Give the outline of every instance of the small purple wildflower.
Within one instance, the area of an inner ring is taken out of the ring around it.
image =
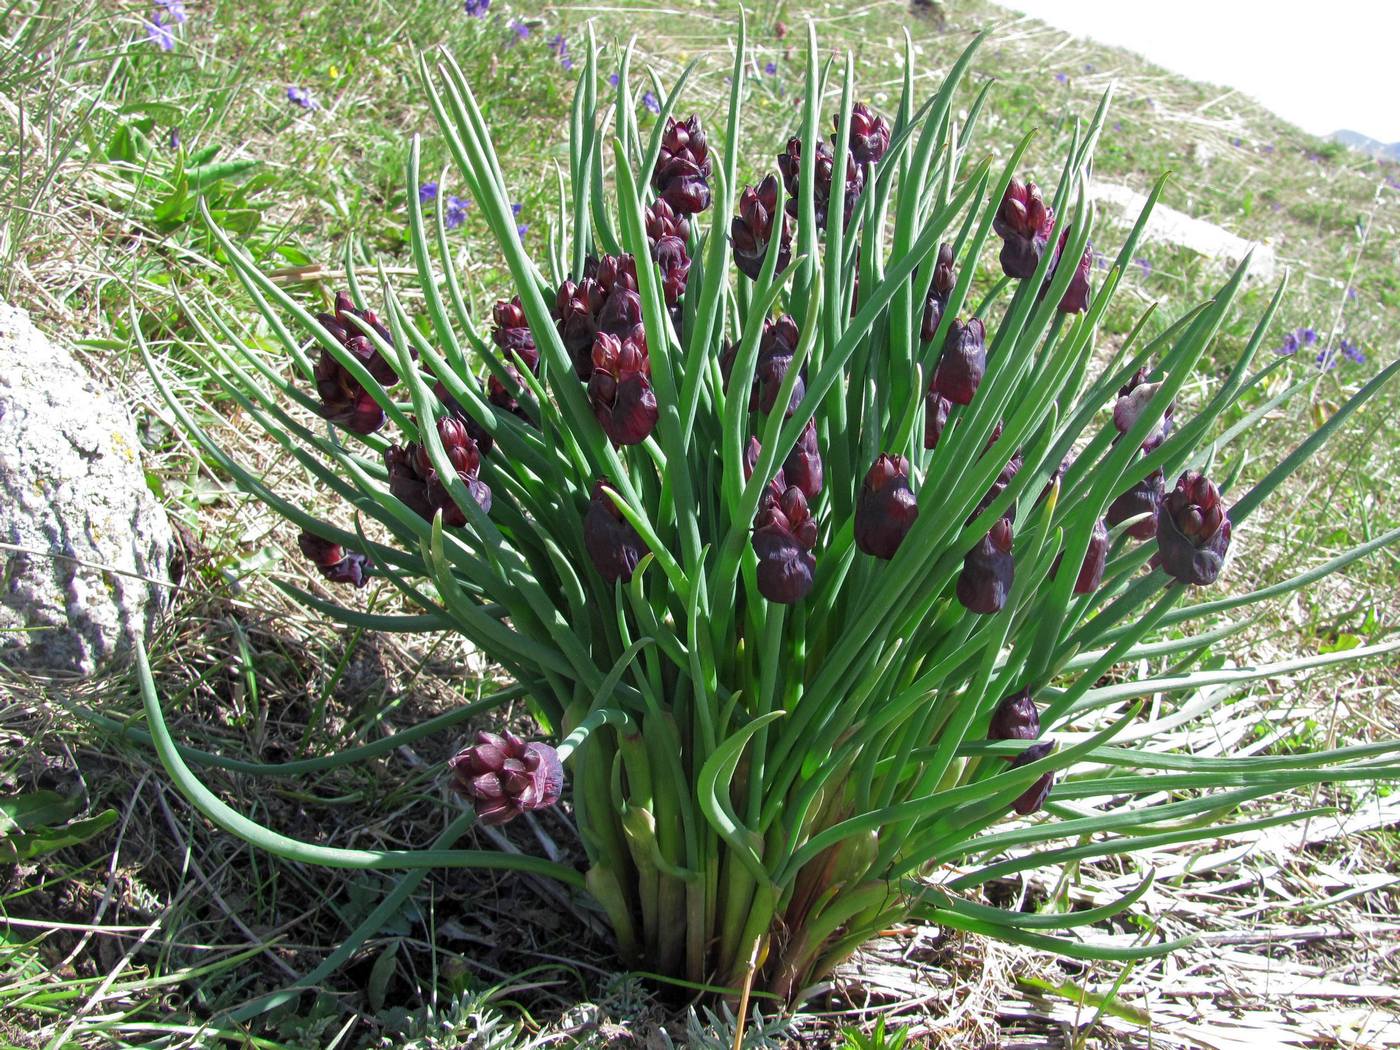
[[[1284,335],[1281,346],[1274,351],[1282,356],[1290,356],[1296,353],[1300,347],[1300,343],[1297,335],[1293,332],[1289,332]]]
[[[434,181],[429,181],[420,185],[418,193],[420,204],[426,204],[436,199],[439,191],[438,183]]]
[[[169,134],[169,148],[173,150],[179,149],[181,144],[179,129],[172,127]]]
[[[1069,81],[1069,77],[1067,73],[1059,72],[1055,76],[1056,81],[1061,84],[1067,84]]]
[[[1263,152],[1267,154],[1271,154],[1275,152],[1275,148],[1273,144],[1266,144],[1263,148]]]
[[[773,76],[777,75],[778,68],[775,62],[769,61],[764,68],[764,72],[768,75]]]
[[[529,228],[529,224],[517,224],[517,234],[520,240],[523,241]]]
[[[568,47],[566,38],[561,34],[556,34],[548,40],[548,46],[555,54],[561,58],[567,54]]]
[[[1113,125],[1113,130],[1116,132],[1121,132],[1123,128],[1122,120],[1116,120]]]
[[[156,11],[150,21],[146,22],[146,31],[148,39],[155,44],[164,52],[170,52],[174,48],[175,40],[171,27],[162,21],[160,13]]]
[[[660,110],[660,104],[658,98],[651,92],[649,91],[643,94],[642,100],[644,107],[654,114],[659,114]]]
[[[317,104],[307,89],[297,86],[288,86],[286,90],[286,98],[292,103],[306,110],[313,110],[317,108]]]
[[[1104,253],[1095,249],[1093,252],[1093,259],[1095,268],[1101,270],[1107,270],[1110,264],[1108,256]]]
[[[570,71],[575,68],[575,64],[571,57],[565,56],[560,61],[561,67],[566,71]]]
[[[1144,279],[1150,276],[1153,270],[1151,262],[1145,257],[1136,257],[1133,261],[1140,269]]]
[[[520,40],[528,38],[530,34],[530,29],[526,24],[518,19],[512,18],[508,24],[508,28],[513,32],[517,39],[509,42],[508,46],[512,46]]]
[[[523,205],[517,202],[512,204],[511,207],[513,216],[519,217],[523,209]]]
[[[1096,67],[1091,63],[1085,63],[1084,68],[1084,73],[1092,73],[1096,71]]]
[[[1318,340],[1317,332],[1311,327],[1298,328],[1297,335],[1301,340],[1303,345],[1312,345]]]
[[[489,10],[491,0],[464,0],[464,10],[467,15],[474,18],[484,18]]]
[[[1354,287],[1348,286],[1346,290],[1346,297],[1348,301],[1355,302],[1358,300],[1358,293]]]
[[[1400,190],[1400,179],[1398,179],[1394,176],[1388,176],[1386,180],[1386,185],[1390,188]]]
[[[616,87],[619,82],[619,74],[615,72],[608,76],[608,83],[612,86]]]
[[[1315,361],[1318,368],[1323,371],[1329,371],[1335,369],[1338,363],[1336,350],[1324,348],[1319,350],[1316,356]]]
[[[1354,363],[1363,365],[1366,361],[1366,356],[1359,346],[1344,338],[1340,342],[1340,350],[1343,356]]]
[[[1243,146],[1243,141],[1241,137],[1237,136],[1231,140],[1232,147],[1239,148]]]
[[[455,229],[461,226],[465,221],[468,208],[470,204],[469,200],[454,196],[449,196],[445,201],[444,221],[447,229]]]
[[[154,0],[155,6],[161,10],[157,12],[157,18],[162,10],[171,23],[182,24],[187,21],[187,14],[182,0]]]

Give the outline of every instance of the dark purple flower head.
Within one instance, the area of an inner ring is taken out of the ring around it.
[[[327,349],[321,348],[314,372],[323,417],[355,433],[368,434],[378,430],[384,422],[384,412],[374,398],[344,366]],[[393,386],[399,379],[391,364],[381,356],[369,338],[351,318],[358,318],[388,344],[393,345],[392,335],[372,312],[356,309],[348,294],[337,293],[334,314],[318,314],[317,320],[345,350],[355,357],[375,381],[385,387]],[[308,352],[315,343],[307,345]]]
[[[635,529],[624,517],[608,493],[610,486],[600,479],[595,483],[589,507],[584,519],[583,528],[585,546],[596,570],[610,584],[618,580],[626,583],[630,580],[639,562],[648,552],[647,546]]]
[[[814,175],[815,188],[814,199],[816,224],[819,229],[826,228],[829,200],[833,189],[836,160],[831,144],[818,141]],[[789,138],[785,152],[778,155],[777,161],[788,197],[785,209],[789,217],[796,219],[801,200],[801,138]],[[848,224],[854,212],[855,202],[865,186],[865,172],[848,148],[844,153],[843,211],[843,227]]]
[[[664,237],[673,236],[688,244],[690,233],[690,224],[687,216],[674,210],[665,199],[657,199],[645,212],[645,223],[649,245],[654,248],[656,242]]]
[[[652,247],[652,256],[660,271],[664,297],[668,306],[674,306],[685,291],[691,264],[684,241],[675,236],[667,236],[656,241]]]
[[[592,353],[593,370],[588,383],[588,394],[595,417],[609,438],[615,445],[633,445],[641,442],[653,431],[659,417],[659,408],[650,382],[649,361],[644,338],[630,336],[623,341],[603,330],[595,337]]]
[[[586,382],[593,373],[592,352],[595,337],[601,330],[620,339],[643,338],[640,299],[634,259],[629,254],[618,257],[606,256],[599,260],[590,260],[580,281],[565,280],[557,293],[554,313],[560,334],[580,380]]]
[[[926,342],[933,339],[944,314],[949,298],[956,283],[956,275],[953,268],[953,254],[951,245],[945,243],[940,244],[926,298],[921,328],[921,338]]]
[[[520,363],[534,374],[538,374],[539,354],[520,299],[517,295],[510,301],[498,300],[492,308],[493,325],[491,334],[493,342],[502,352],[502,356],[508,364]]]
[[[416,441],[405,446],[393,445],[385,453],[390,492],[426,520],[431,521],[437,512],[442,511],[444,526],[461,527],[466,524],[466,515],[455,502],[433,466],[424,446]],[[447,457],[457,476],[484,514],[490,511],[492,490],[477,477],[480,463],[480,452],[477,444],[461,421],[450,415],[436,420],[437,434]]]
[[[327,580],[334,583],[347,583],[359,588],[365,586],[369,579],[368,571],[372,566],[366,555],[356,552],[346,552],[337,544],[303,529],[298,538],[298,546],[302,553],[315,564],[320,574]]]
[[[933,387],[952,403],[964,405],[970,404],[983,378],[986,363],[985,328],[980,318],[974,317],[964,324],[960,319],[953,321],[948,331],[933,379]]]
[[[880,160],[889,147],[891,139],[891,132],[888,123],[863,102],[856,102],[852,108],[849,148],[856,162],[861,165],[874,164]],[[839,115],[834,118],[836,129],[839,134]]]
[[[437,198],[439,190],[438,182],[434,181],[430,181],[424,183],[419,186],[418,193],[420,204],[426,204],[431,202]]]
[[[508,41],[507,46],[512,46],[520,40],[528,39],[530,32],[529,26],[524,22],[518,19],[512,18],[508,23],[508,27],[517,39]]]
[[[1164,484],[1164,475],[1160,469],[1153,472],[1114,499],[1109,506],[1104,519],[1109,527],[1114,527],[1131,518],[1144,514],[1148,516],[1126,529],[1127,535],[1139,540],[1151,539],[1156,533],[1158,510],[1161,504]]]
[[[776,76],[778,72],[778,67],[776,63],[772,61],[769,61],[764,68],[765,73],[771,76]]]
[[[925,417],[924,448],[930,450],[935,449],[947,424],[949,413],[953,404],[931,384],[925,396]]]
[[[1094,524],[1086,553],[1073,589],[1076,594],[1090,594],[1096,591],[1101,584],[1109,548],[1109,537],[1106,525],[1102,519],[1097,519]]]
[[[489,455],[494,445],[494,439],[489,431],[468,414],[463,406],[451,396],[442,381],[434,383],[434,394],[451,416],[464,426],[467,432],[476,443],[481,456]]]
[[[453,789],[472,804],[478,820],[485,825],[502,825],[527,811],[543,809],[555,805],[562,791],[564,778],[562,765],[555,748],[541,742],[527,742],[507,731],[502,734],[478,732],[473,744],[449,760]]]
[[[1054,219],[1053,211],[1045,202],[1036,183],[1022,183],[1014,177],[1010,182],[994,219],[994,230],[1004,242],[999,257],[1005,276],[1017,279],[1025,279],[1033,276],[1050,238]]]
[[[731,222],[731,241],[736,265],[749,279],[758,280],[772,235],[775,221],[779,223],[780,239],[775,273],[783,273],[791,259],[792,234],[787,214],[778,208],[778,179],[770,173],[757,187],[748,187],[742,193],[739,204],[739,213]]]
[[[1013,535],[1011,521],[1002,517],[964,558],[964,565],[956,584],[956,594],[960,603],[971,612],[982,614],[994,614],[1004,607],[1014,581],[1014,560],[1012,554]]]
[[[1232,526],[1221,501],[1218,489],[1206,476],[1194,471],[1187,471],[1181,475],[1174,490],[1162,501],[1157,514],[1156,531],[1160,564],[1172,576],[1184,584],[1207,585],[1217,580],[1230,544]]]
[[[1062,313],[1081,313],[1087,310],[1091,291],[1090,284],[1090,273],[1093,263],[1093,252],[1091,244],[1086,244],[1085,250],[1077,265],[1075,273],[1057,306],[1058,311]],[[1070,227],[1066,226],[1061,233],[1051,265],[1045,279],[1041,294],[1044,295],[1053,280],[1063,252],[1067,244]]]
[[[808,501],[815,500],[822,488],[824,475],[822,459],[819,452],[815,420],[809,419],[792,450],[784,461],[782,469],[786,484],[800,489]]]
[[[882,453],[867,473],[857,499],[854,518],[854,536],[857,547],[863,552],[884,560],[891,560],[918,517],[919,507],[909,484],[910,464],[906,458]]]
[[[1120,390],[1118,398],[1114,405],[1113,422],[1120,435],[1126,434],[1140,418],[1162,386],[1161,382],[1151,383],[1147,382],[1148,370],[1144,365]],[[1160,446],[1170,434],[1173,428],[1175,402],[1173,399],[1145,436],[1141,447],[1145,453],[1150,453]]]
[[[794,604],[806,596],[814,583],[815,559],[811,552],[817,540],[817,526],[808,509],[805,495],[795,486],[790,486],[777,496],[771,487],[764,494],[756,517],[752,544],[758,560],[757,581],[760,593],[770,601],[782,604]]]
[[[677,214],[692,215],[709,208],[711,197],[708,181],[713,170],[705,134],[697,117],[693,115],[682,123],[671,117],[667,118],[656,167],[652,176],[652,183],[658,194]]]
[[[1055,775],[1051,772],[1047,772],[1040,777],[1021,795],[1012,804],[1013,811],[1022,816],[1027,816],[1041,808],[1053,785]],[[1047,741],[1031,745],[1021,752],[1012,762],[1012,768],[1016,769],[1043,759],[1053,751],[1053,742]]]
[[[1003,698],[994,712],[989,726],[988,739],[993,741],[1014,740],[1034,740],[1040,734],[1040,722],[1037,707],[1031,695],[1031,690],[1027,689]]]
[[[780,389],[796,353],[800,335],[796,322],[790,315],[785,314],[774,320],[766,320],[760,342],[749,409],[766,413],[773,411]],[[790,416],[805,395],[805,366],[794,387],[788,403],[784,409],[785,416]]]
[[[967,520],[968,524],[985,511],[1006,490],[1017,475],[1024,464],[1023,456],[1021,450],[1017,449],[1006,463]],[[999,421],[988,444],[984,454],[989,454],[999,439],[1003,425]],[[1016,515],[1014,504],[1003,513],[1006,519],[1014,523]]]
[[[1353,344],[1347,338],[1341,338],[1339,347],[1342,355],[1355,364],[1364,364],[1366,361],[1366,356],[1357,344]]]

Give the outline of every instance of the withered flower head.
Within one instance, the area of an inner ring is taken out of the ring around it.
[[[1025,279],[1033,276],[1048,242],[1053,228],[1053,211],[1045,202],[1036,183],[1022,183],[1013,177],[1008,186],[993,222],[994,231],[1004,241],[999,257],[1005,276],[1017,279]]]
[[[526,742],[508,731],[498,734],[483,731],[476,734],[474,743],[449,760],[453,789],[472,804],[478,820],[485,825],[503,824],[527,811],[546,808],[558,802],[563,786],[563,770],[556,749],[542,742]]]

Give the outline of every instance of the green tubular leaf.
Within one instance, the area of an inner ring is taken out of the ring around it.
[[[755,733],[777,719],[785,716],[785,711],[777,710],[753,719],[718,745],[702,767],[696,783],[699,806],[706,819],[732,849],[735,855],[756,882],[767,885],[771,880],[754,845],[757,836],[741,824],[733,812],[729,796],[733,776],[744,747]]]
[[[920,918],[930,923],[1015,943],[1038,950],[1085,961],[1132,961],[1160,957],[1173,953],[1194,943],[1197,938],[1191,937],[1149,945],[1126,947],[1105,946],[1032,933],[1017,927],[989,922],[951,909],[921,908],[916,911]]]
[[[416,615],[393,615],[366,613],[324,599],[285,580],[273,580],[274,585],[300,604],[330,617],[343,625],[387,633],[426,633],[451,629],[453,621],[444,613],[427,613]]]
[[[923,889],[923,902],[936,901],[932,906],[996,926],[1007,926],[1022,930],[1062,930],[1101,923],[1120,914],[1133,906],[1149,891],[1155,880],[1155,872],[1150,872],[1133,890],[1107,905],[1062,914],[1014,912],[979,904],[953,896],[935,887]]]
[[[223,830],[251,844],[289,860],[328,867],[367,870],[413,869],[439,867],[469,867],[519,871],[551,878],[583,890],[583,875],[571,868],[531,856],[483,851],[430,849],[416,850],[349,850],[316,845],[284,836],[242,816],[209,791],[188,768],[171,738],[162,713],[143,644],[138,637],[133,644],[138,681],[154,746],[172,782],[200,813]]]

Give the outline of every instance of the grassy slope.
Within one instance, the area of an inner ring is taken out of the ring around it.
[[[460,701],[490,674],[447,640],[334,635],[285,603],[268,581],[277,574],[305,580],[285,525],[235,499],[172,432],[132,367],[123,330],[132,303],[157,341],[170,317],[170,291],[238,297],[172,183],[177,155],[165,144],[175,127],[187,152],[208,146],[258,165],[204,188],[225,221],[310,299],[332,290],[348,238],[400,266],[407,193],[400,182],[408,133],[428,133],[429,168],[443,160],[411,78],[413,46],[450,43],[479,88],[534,246],[545,236],[571,82],[547,42],[558,31],[578,45],[583,18],[594,17],[603,40],[631,31],[665,83],[693,56],[708,65],[695,107],[706,116],[717,109],[735,4],[512,9],[497,0],[488,19],[470,19],[451,1],[346,6],[227,1],[193,5],[170,54],[145,41],[140,10],[37,5],[0,14],[0,34],[22,59],[0,71],[0,196],[15,205],[0,222],[0,290],[54,327],[84,336],[90,365],[133,399],[151,450],[152,480],[193,534],[193,571],[156,658],[161,682],[184,736],[206,748],[276,758],[360,741]],[[164,1037],[142,1026],[198,1017],[307,970],[375,900],[385,882],[270,865],[205,827],[164,786],[150,756],[65,715],[60,699],[127,714],[136,707],[128,681],[114,676],[73,690],[16,680],[0,723],[11,744],[0,771],[3,792],[50,786],[79,792],[93,812],[113,805],[121,818],[102,838],[16,870],[3,888],[5,912],[37,923],[10,927],[0,954],[12,990],[0,993],[0,1030],[20,1045],[72,1038],[73,1045],[152,1044]],[[1170,168],[1166,204],[1270,243],[1294,276],[1279,332],[1309,324],[1333,342],[1345,335],[1378,361],[1393,355],[1399,288],[1394,169],[1307,137],[1244,100],[977,3],[958,3],[941,19],[886,4],[758,5],[750,14],[758,50],[743,150],[759,170],[791,125],[802,19],[816,16],[823,46],[856,50],[861,82],[877,107],[893,95],[901,25],[909,26],[930,87],[976,27],[997,26],[973,73],[998,79],[978,142],[1002,147],[1037,126],[1030,171],[1051,183],[1069,119],[1089,112],[1107,83],[1116,83],[1115,121],[1098,153],[1100,177],[1141,189]],[[348,1021],[348,1045],[384,1037],[439,990],[435,1013],[471,1030],[472,990],[539,963],[544,987],[503,992],[563,1028],[590,1029],[567,1005],[593,998],[611,1022],[655,1015],[636,983],[605,976],[606,952],[528,886],[455,876],[438,880],[337,986],[348,998],[305,999],[262,1033],[286,1045],[326,1046]],[[1353,532],[1393,527],[1397,392],[1392,388],[1241,542],[1235,573],[1270,579],[1346,544]],[[211,775],[215,787],[272,826],[352,845],[419,843],[437,826],[435,765],[453,741],[433,741],[374,766],[293,785]],[[1250,652],[1310,651],[1394,626],[1397,565],[1393,554],[1357,570],[1332,589],[1295,600],[1249,635]],[[1385,715],[1395,681],[1374,670],[1273,686],[1296,738],[1363,738]],[[1106,331],[1121,333],[1149,300],[1166,316],[1208,294],[1221,269],[1187,252],[1152,245]],[[1359,906],[1382,918],[1393,909],[1384,877],[1392,842],[1382,834],[1323,844],[1278,878],[1324,887],[1339,866],[1378,889]],[[1266,464],[1374,368],[1349,363],[1319,376],[1308,403],[1262,427],[1256,450]],[[471,299],[484,307],[501,288],[501,273],[470,210],[453,258]],[[980,965],[984,990],[998,958],[1060,982],[1074,970],[964,945],[933,960],[960,980]],[[217,405],[246,454],[289,492],[303,484]],[[1255,288],[1220,343],[1219,362],[1237,350],[1272,289]],[[1242,895],[1234,889],[1197,926],[1234,929]],[[1270,896],[1257,915],[1286,927],[1298,914]],[[320,107],[307,113],[286,100],[289,84],[309,88]],[[1305,920],[1352,922],[1357,902]],[[999,990],[971,1024],[994,1028]],[[514,16],[531,30],[522,40],[505,25]],[[121,929],[57,929],[53,920]]]

